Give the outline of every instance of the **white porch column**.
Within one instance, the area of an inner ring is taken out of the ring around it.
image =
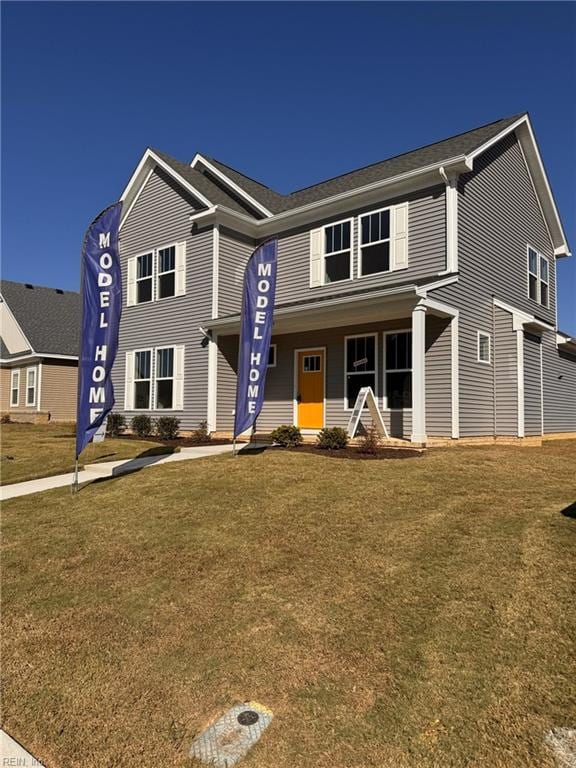
[[[412,427],[411,442],[427,442],[425,408],[426,404],[425,391],[425,348],[426,308],[423,304],[419,304],[412,310]]]
[[[212,337],[209,342],[208,349],[208,376],[207,409],[207,426],[209,433],[216,431],[217,405],[217,380],[218,338],[217,334],[213,332]]]

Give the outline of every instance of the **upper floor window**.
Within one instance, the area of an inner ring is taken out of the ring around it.
[[[528,292],[529,298],[545,307],[549,307],[549,266],[548,259],[529,246],[528,249]]]
[[[324,282],[329,283],[351,279],[351,221],[349,220],[324,227]]]
[[[127,306],[152,302],[166,298],[183,295],[185,291],[186,241],[151,250],[143,254],[128,259],[127,268]]]
[[[360,217],[360,257],[359,272],[361,276],[390,271],[390,209],[380,210]]]
[[[13,369],[11,373],[11,388],[10,403],[11,407],[17,407],[19,404],[19,393],[20,371],[17,369]]]
[[[385,368],[384,372],[385,384],[385,397],[384,408],[389,409],[412,409],[412,334],[410,330],[400,332],[385,332]]]

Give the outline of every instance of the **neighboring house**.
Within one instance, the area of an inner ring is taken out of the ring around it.
[[[77,374],[80,320],[80,297],[78,293],[2,280],[0,284],[0,412],[15,421],[76,421]]]
[[[138,413],[175,414],[186,431],[205,419],[212,432],[231,433],[233,421],[243,270],[255,246],[273,235],[279,239],[276,305],[264,407],[256,423],[259,433],[289,422],[312,434],[324,426],[346,426],[360,386],[371,385],[392,434],[423,444],[431,438],[519,437],[576,432],[576,341],[557,331],[556,260],[570,253],[527,114],[507,118],[284,196],[215,160],[199,154],[187,165],[151,148],[146,151],[122,195],[124,206],[120,244],[124,289],[119,351],[113,372],[118,408],[129,418]]]

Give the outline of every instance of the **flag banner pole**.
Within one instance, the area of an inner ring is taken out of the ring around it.
[[[237,437],[253,426],[263,406],[265,384],[271,339],[275,298],[277,267],[277,238],[272,238],[261,245],[253,252],[246,266],[244,278],[237,375],[237,382],[234,429],[234,446]]]
[[[77,488],[78,474],[77,470],[80,454],[102,425],[115,403],[111,372],[116,355],[122,303],[121,271],[119,257],[119,228],[122,209],[122,201],[110,206],[100,213],[89,226],[84,239],[82,253],[82,320],[78,380],[75,461],[76,459],[75,483]]]

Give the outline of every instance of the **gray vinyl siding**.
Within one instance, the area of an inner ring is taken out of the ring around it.
[[[544,332],[542,339],[543,367],[544,401],[544,433],[569,432],[576,432],[576,355],[571,355],[556,348],[555,333],[551,332]]]
[[[279,236],[276,304],[313,299],[335,293],[345,293],[361,289],[382,287],[436,275],[445,268],[445,198],[444,185],[389,200],[316,222],[313,227],[300,228]],[[358,278],[358,215],[409,200],[408,233],[408,267],[402,270]],[[354,217],[352,258],[353,262],[353,279],[338,282],[310,289],[310,229]],[[219,317],[239,311],[241,303],[241,279],[246,261],[254,245],[234,233],[228,232],[220,236]]]
[[[541,363],[540,338],[526,332],[523,339],[524,351],[524,417],[525,423],[524,430],[526,436],[542,435]]]
[[[494,297],[553,324],[555,320],[555,266],[550,239],[516,137],[511,135],[492,147],[475,161],[475,170],[462,176],[459,182],[459,282],[434,291],[431,295],[459,309],[460,423],[460,436],[488,436],[494,434],[494,387],[492,366],[477,362],[477,330],[493,334],[492,309]],[[550,258],[550,309],[544,309],[527,298],[527,242]]]
[[[245,266],[255,246],[253,240],[221,227],[219,241],[219,261],[218,270],[219,274],[218,285],[218,316],[226,316],[240,312],[241,308],[243,279]]]
[[[184,408],[182,412],[157,410],[148,412],[150,416],[173,415],[180,419],[182,429],[194,428],[207,417],[208,349],[199,346],[203,337],[198,329],[211,314],[212,274],[212,228],[191,232],[189,217],[199,206],[190,196],[161,172],[154,171],[121,229],[120,253],[124,290],[119,347],[112,375],[115,389],[116,405],[115,410],[124,414],[128,420],[141,411],[125,411],[125,371],[126,351],[185,344],[184,385]],[[187,241],[186,262],[186,295],[133,306],[126,306],[127,259],[149,249],[182,240]]]
[[[257,431],[270,431],[282,423],[294,423],[294,362],[296,349],[326,347],[326,399],[325,420],[326,426],[347,426],[352,411],[345,409],[345,336],[377,333],[377,352],[376,393],[381,409],[383,404],[384,384],[384,330],[408,329],[412,326],[409,318],[384,323],[332,328],[301,333],[274,335],[271,342],[277,344],[277,364],[267,371],[264,406],[257,422]],[[433,317],[427,328],[426,357],[430,398],[428,406],[431,422],[430,434],[450,436],[451,426],[450,334],[445,322]],[[217,420],[218,431],[230,431],[233,426],[238,346],[238,336],[219,337]],[[411,410],[401,411],[383,411],[384,421],[393,436],[410,437],[412,422]]]
[[[496,434],[507,436],[518,436],[518,379],[517,356],[517,335],[513,328],[512,315],[496,306],[495,311],[495,330],[493,348],[493,360],[496,371]]]

